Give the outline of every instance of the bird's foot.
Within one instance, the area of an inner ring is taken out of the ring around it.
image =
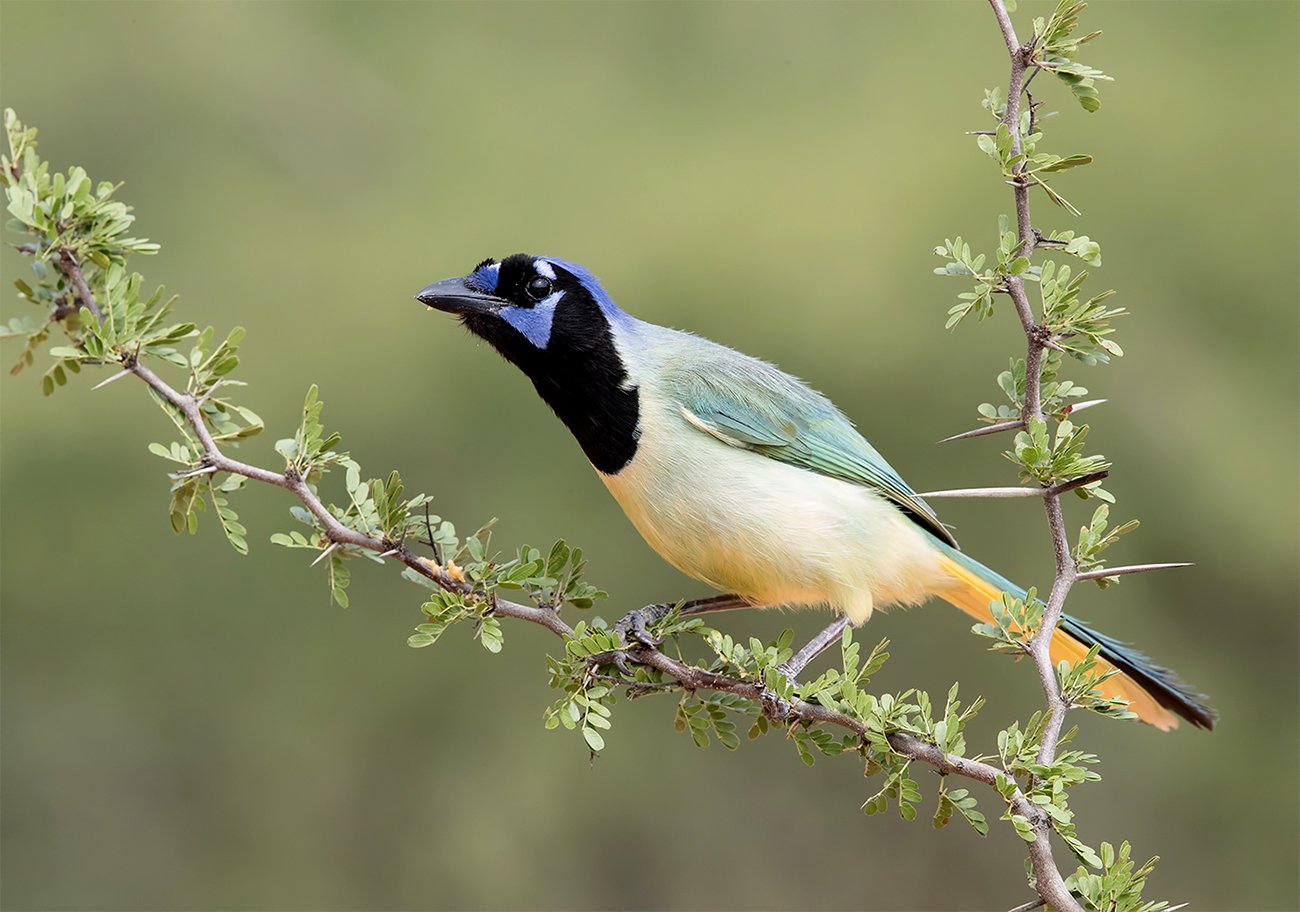
[[[765,685],[760,692],[759,700],[763,714],[770,720],[774,722],[784,722],[790,719],[793,713],[793,707],[791,703],[781,697],[774,691]]]
[[[628,647],[637,645],[653,648],[661,644],[661,640],[654,637],[649,631],[648,626],[667,616],[674,606],[673,604],[661,603],[646,606],[630,612],[615,624],[613,630]]]

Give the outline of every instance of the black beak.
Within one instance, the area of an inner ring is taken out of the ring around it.
[[[496,314],[507,302],[494,296],[476,291],[467,286],[463,277],[456,277],[435,282],[422,289],[414,298],[430,308],[454,314]]]

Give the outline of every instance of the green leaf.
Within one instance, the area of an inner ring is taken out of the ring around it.
[[[1093,156],[1084,154],[1074,154],[1061,159],[1053,163],[1035,170],[1042,172],[1058,172],[1090,164],[1093,162]]]
[[[504,644],[504,637],[500,622],[496,617],[485,617],[482,622],[479,633],[481,643],[488,652],[496,654],[501,652]]]
[[[1036,831],[1028,819],[1022,815],[1014,814],[1010,818],[1018,835],[1026,842],[1034,842],[1037,837]]]

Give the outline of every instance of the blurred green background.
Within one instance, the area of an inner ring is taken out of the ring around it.
[[[946,334],[941,325],[960,284],[932,276],[932,245],[960,232],[986,249],[1011,194],[962,130],[982,128],[981,89],[1005,81],[1005,52],[988,8],[981,3],[748,5],[78,4],[5,2],[0,9],[0,100],[38,128],[48,158],[118,181],[162,254],[134,265],[181,295],[184,318],[249,328],[241,374],[270,430],[240,454],[273,466],[272,441],[291,432],[307,384],[320,382],[326,420],[374,475],[395,467],[464,530],[497,515],[499,546],[565,537],[589,550],[592,580],[614,593],[606,617],[654,600],[704,593],[648,551],[524,379],[445,317],[426,314],[410,297],[423,284],[520,249],[587,263],[628,310],[774,360],[829,393],[919,490],[1012,481],[996,439],[935,447],[934,440],[969,426],[1021,336],[1009,314]],[[394,573],[358,565],[347,611],[330,606],[320,568],[265,541],[288,523],[286,497],[258,489],[238,498],[255,550],[238,558],[209,524],[195,541],[169,533],[165,466],[144,450],[169,427],[129,380],[91,394],[84,379],[44,401],[33,372],[3,379],[3,905],[8,908],[698,908],[702,909],[1005,908],[1027,899],[1016,836],[862,816],[857,807],[875,788],[847,758],[806,769],[779,739],[701,752],[671,729],[672,699],[621,704],[605,755],[592,765],[578,736],[542,731],[548,634],[508,624],[506,652],[490,657],[458,629],[431,651],[404,646],[421,597]],[[1095,280],[1135,313],[1119,327],[1127,357],[1104,372],[1072,367],[1075,378],[1112,403],[1092,413],[1095,447],[1116,462],[1117,517],[1144,520],[1115,560],[1194,559],[1196,570],[1130,579],[1107,593],[1081,586],[1071,610],[1144,647],[1214,697],[1220,730],[1169,733],[1082,716],[1080,744],[1101,754],[1104,779],[1074,797],[1087,841],[1132,839],[1136,856],[1164,855],[1151,893],[1210,909],[1297,908],[1297,244],[1300,7],[1293,3],[1094,4],[1084,24],[1107,31],[1086,58],[1119,77],[1088,116],[1046,77],[1037,86],[1063,116],[1050,124],[1048,149],[1095,153],[1096,164],[1056,182],[1085,212],[1077,222],[1036,198],[1037,225],[1076,228],[1102,241],[1106,265]],[[1032,670],[985,651],[957,612],[938,604],[873,619],[863,638],[893,637],[895,657],[877,683],[986,694],[974,742],[1039,704]],[[1024,502],[944,502],[966,549],[1025,584],[1044,584],[1051,559],[1040,510]],[[729,615],[731,632],[812,634],[825,615]],[[6,285],[26,267],[5,249]],[[28,307],[5,295],[0,315]]]

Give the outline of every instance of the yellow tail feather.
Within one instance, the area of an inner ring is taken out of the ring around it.
[[[936,594],[981,622],[989,622],[993,619],[988,606],[990,602],[1001,599],[1003,594],[998,588],[945,556],[941,561],[946,571],[958,582],[950,588],[935,590]],[[1127,701],[1130,709],[1141,720],[1164,731],[1178,727],[1179,720],[1173,713],[1161,705],[1136,682],[1122,672],[1104,681],[1097,689],[1107,697]],[[1059,628],[1054,634],[1050,647],[1050,654],[1054,664],[1064,660],[1074,665],[1087,654],[1087,647]],[[1115,667],[1100,657],[1097,666],[1105,672]]]

